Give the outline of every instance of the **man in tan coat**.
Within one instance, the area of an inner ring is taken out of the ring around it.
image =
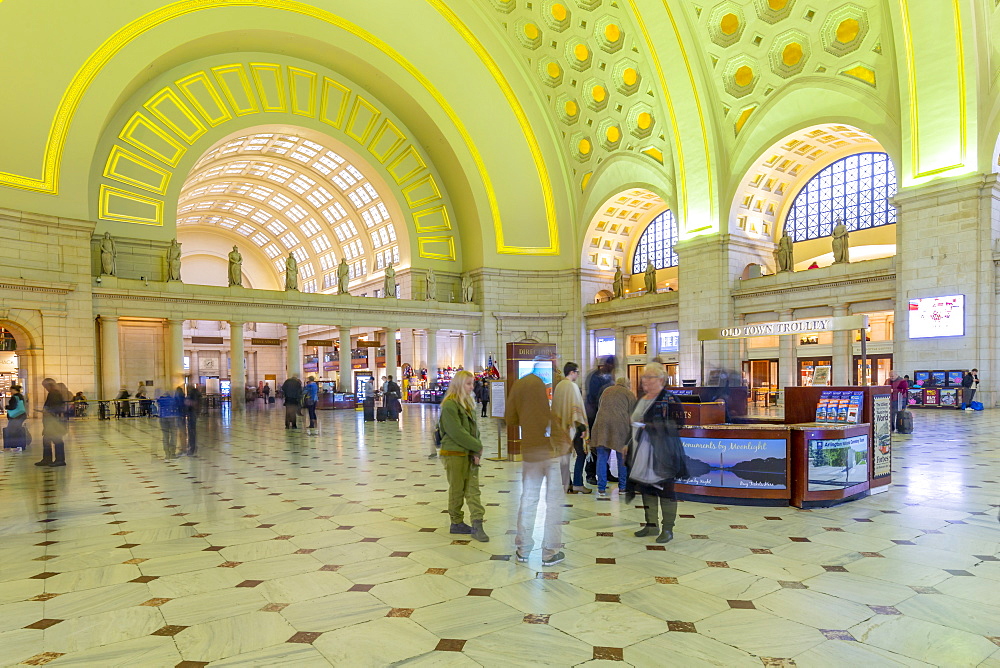
[[[533,532],[543,482],[545,486],[545,513],[542,549],[542,564],[548,567],[564,560],[565,556],[561,549],[561,526],[563,495],[562,487],[561,454],[553,445],[550,436],[551,412],[542,375],[551,373],[552,361],[537,360],[533,372],[515,382],[507,399],[506,419],[511,426],[520,429],[522,456],[522,492],[519,509],[516,542],[516,559],[525,563],[534,545]]]

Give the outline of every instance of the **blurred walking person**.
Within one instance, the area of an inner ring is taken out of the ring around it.
[[[680,405],[674,395],[665,389],[666,373],[662,363],[651,362],[644,367],[641,381],[644,394],[638,401],[631,415],[633,432],[627,455],[628,480],[626,488],[626,501],[630,503],[638,493],[645,509],[645,523],[634,535],[640,537],[656,534],[658,526],[658,510],[662,520],[662,529],[656,539],[657,544],[671,541],[678,507],[673,486],[675,479],[689,477],[677,423],[671,413],[671,408]]]
[[[569,453],[563,460],[563,485],[570,494],[583,493],[588,494],[593,491],[584,485],[583,475],[586,456],[584,448],[584,440],[587,435],[588,423],[582,394],[576,382],[579,375],[579,368],[576,363],[568,362],[563,367],[564,378],[557,384],[553,393],[552,414],[553,422],[551,436],[554,449]],[[576,455],[572,473],[570,475],[569,465],[574,450]]]
[[[165,460],[174,459],[177,455],[177,444],[181,427],[183,404],[179,402],[178,396],[183,396],[166,389],[157,399],[158,412],[162,438],[162,444]],[[181,392],[180,387],[177,392]]]
[[[561,527],[563,495],[561,463],[569,452],[556,450],[549,435],[551,415],[543,376],[551,372],[551,361],[537,359],[532,373],[516,381],[507,400],[506,417],[509,425],[520,429],[522,457],[522,493],[520,502],[516,540],[516,559],[525,563],[534,545],[533,531],[543,484],[545,488],[545,509],[542,548],[542,566],[552,566],[564,560],[565,556],[561,549]]]
[[[57,467],[66,466],[64,440],[67,429],[65,415],[65,398],[54,380],[50,378],[46,378],[41,382],[47,394],[42,410],[43,430],[42,444],[43,448],[42,459],[34,464],[37,466],[46,466]]]
[[[289,378],[285,380],[281,388],[285,410],[285,429],[297,429],[297,418],[300,412],[300,406],[303,387],[301,381],[296,374],[292,374]]]
[[[186,423],[187,443],[185,454],[188,456],[194,456],[197,451],[197,420],[201,405],[202,393],[197,385],[189,385],[184,403],[183,417]]]
[[[612,386],[608,387],[602,392],[598,410],[590,440],[590,446],[596,455],[597,463],[598,499],[610,498],[607,493],[608,473],[608,463],[611,452],[615,452],[618,464],[618,484],[620,493],[624,494],[626,490],[627,468],[624,463],[624,455],[631,440],[631,416],[638,399],[629,388],[628,378],[619,377]]]

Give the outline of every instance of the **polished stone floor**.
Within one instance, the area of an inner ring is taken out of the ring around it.
[[[491,543],[479,544],[448,535],[443,470],[425,455],[436,408],[407,406],[400,423],[364,424],[356,412],[323,412],[318,436],[282,430],[281,406],[254,410],[230,422],[216,414],[201,419],[198,457],[163,461],[156,420],[84,421],[72,426],[68,468],[38,469],[38,423],[33,451],[0,458],[0,661],[3,665],[172,666],[388,666],[601,666],[887,666],[891,665],[1000,666],[1000,495],[1000,412],[917,411],[915,435],[895,440],[894,483],[889,492],[840,507],[808,511],[682,503],[674,541],[664,546],[631,536],[641,514],[617,496],[567,495],[563,509],[566,562],[543,569],[537,550],[526,565],[514,561],[512,532],[520,488],[518,463],[485,462],[481,473]],[[495,451],[496,428],[486,424],[487,453]]]

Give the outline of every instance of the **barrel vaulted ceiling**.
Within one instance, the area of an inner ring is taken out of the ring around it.
[[[209,83],[246,53],[255,53],[247,71],[273,66],[285,79],[266,124],[304,125],[324,133],[323,100],[307,96],[313,80],[357,81],[357,93],[397,128],[405,146],[375,126],[356,149],[383,176],[403,214],[397,226],[402,261],[407,238],[414,262],[450,262],[495,263],[526,268],[578,266],[598,235],[601,252],[630,246],[621,233],[641,234],[645,213],[606,239],[596,227],[611,204],[641,188],[676,213],[681,238],[738,229],[765,237],[775,232],[785,204],[760,185],[795,189],[776,153],[799,165],[797,180],[841,153],[877,143],[893,157],[903,187],[994,169],[999,157],[997,0],[421,0],[102,0],[102,13],[64,0],[0,0],[0,54],[10,66],[0,69],[0,87],[26,93],[0,111],[9,133],[0,149],[1,205],[60,216],[110,221],[99,228],[161,241],[173,234],[171,215],[193,159],[221,138],[252,127],[231,100],[232,127],[192,111],[206,131],[204,139],[168,124],[159,140],[189,156],[147,155],[119,136],[133,109],[151,119],[195,89],[174,86],[210,66]],[[425,175],[390,169],[407,145],[425,168]],[[118,171],[128,153],[139,156],[128,173]],[[150,98],[173,86],[167,98]],[[137,186],[139,172],[150,178]]]

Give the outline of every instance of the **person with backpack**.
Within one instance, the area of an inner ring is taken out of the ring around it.
[[[490,386],[488,382],[484,380],[479,384],[476,395],[481,405],[481,417],[488,417],[488,408],[491,400],[490,393]]]
[[[479,482],[479,470],[483,446],[479,436],[479,431],[474,412],[474,401],[472,395],[474,384],[474,375],[467,370],[458,371],[452,380],[442,401],[438,428],[441,435],[440,457],[445,469],[448,485],[448,507],[451,534],[468,534],[477,541],[488,542],[489,538],[483,528],[485,509],[482,503]],[[464,523],[463,503],[468,505],[473,526]]]
[[[18,385],[11,385],[11,394],[6,406],[6,411],[8,423],[3,431],[4,451],[14,451],[19,452],[25,449],[30,441],[28,434],[23,425],[27,416],[26,403],[24,397],[21,393],[22,388]]]
[[[977,369],[973,369],[966,373],[962,381],[962,402],[960,407],[968,411],[973,411],[972,404],[979,382]]]
[[[316,429],[317,421],[316,409],[318,402],[318,397],[319,389],[314,377],[309,375],[308,380],[303,389],[302,398],[302,405],[307,409],[309,418],[309,424],[307,429],[309,431]]]
[[[302,397],[302,385],[301,381],[296,374],[292,374],[281,386],[281,390],[285,409],[285,429],[297,429],[297,418],[299,414]]]
[[[385,384],[384,397],[384,405],[386,413],[386,418],[391,421],[396,421],[401,411],[401,398],[402,394],[399,385],[394,381],[393,376],[389,375]]]
[[[63,439],[67,431],[65,415],[65,399],[53,378],[46,378],[41,382],[47,394],[42,410],[43,432],[42,442],[43,446],[42,459],[35,463],[36,466],[62,467],[66,465],[64,443]]]

